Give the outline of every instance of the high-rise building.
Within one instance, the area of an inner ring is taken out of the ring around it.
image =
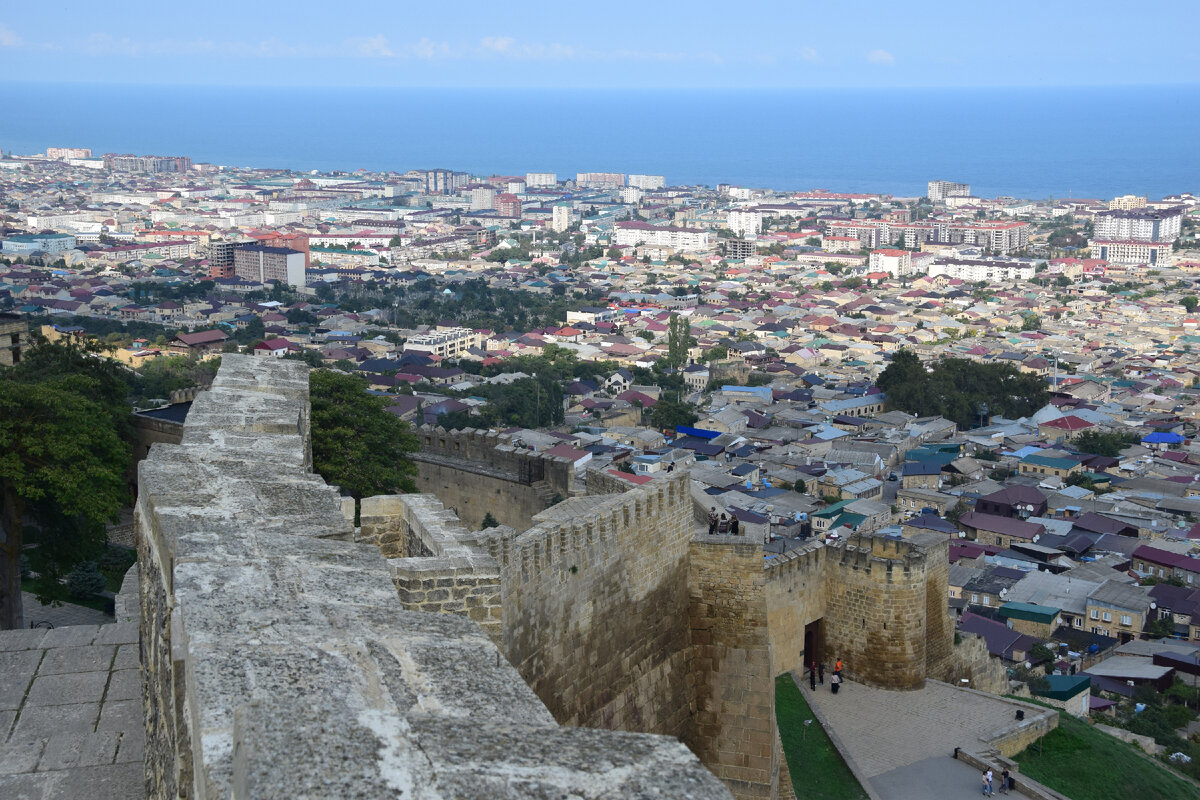
[[[209,243],[208,264],[208,277],[213,279],[234,277],[234,253],[237,243],[231,240],[214,240]]]
[[[105,167],[113,171],[122,172],[145,173],[155,174],[160,173],[183,173],[189,171],[192,166],[191,158],[182,156],[176,157],[148,156],[138,156],[130,154],[118,154],[108,153],[103,158]]]
[[[1101,212],[1094,217],[1094,239],[1106,241],[1127,241],[1152,243],[1163,242],[1173,242],[1180,234],[1183,215],[1183,207],[1164,208],[1166,209],[1142,208],[1120,209]]]
[[[554,232],[563,232],[570,228],[572,221],[572,206],[559,204],[552,207],[552,214],[551,227]]]
[[[422,187],[425,194],[450,195],[460,188],[466,186],[469,180],[467,173],[444,169],[415,170],[409,174],[421,181]]]
[[[234,271],[236,276],[243,279],[263,283],[278,281],[293,287],[302,287],[306,286],[305,265],[305,253],[285,248],[256,244],[237,246],[234,251]]]
[[[948,197],[959,197],[970,196],[970,185],[966,183],[960,183],[942,180],[934,180],[928,182],[927,191],[927,198],[934,202],[940,202],[944,200]]]
[[[496,196],[495,207],[499,216],[516,219],[520,219],[522,210],[521,201],[516,195],[508,193],[501,193]]]
[[[48,147],[46,151],[46,157],[48,160],[63,161],[69,159],[89,159],[93,156],[90,148],[70,148]]]
[[[535,172],[526,173],[525,180],[527,189],[542,188],[553,187],[557,185],[557,176],[555,173]]]
[[[497,193],[495,187],[484,185],[480,185],[471,189],[470,196],[470,208],[472,211],[485,210],[490,210],[495,208]]]
[[[621,173],[589,172],[577,173],[576,184],[581,187],[604,189],[612,189],[622,187],[625,183],[625,175]]]
[[[761,212],[749,209],[731,209],[728,213],[727,219],[729,228],[737,235],[743,237],[754,237],[761,231],[763,216]]]
[[[1147,197],[1143,196],[1129,195],[1125,195],[1112,199],[1108,205],[1109,210],[1127,210],[1146,207],[1148,202]]]
[[[652,175],[632,174],[628,176],[628,185],[646,190],[662,189],[665,185],[665,178],[661,175]]]

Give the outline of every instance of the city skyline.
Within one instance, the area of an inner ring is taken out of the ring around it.
[[[467,1],[450,10],[422,5],[401,8],[376,2],[352,4],[348,13],[315,18],[309,7],[270,2],[246,6],[217,1],[203,17],[181,9],[135,1],[117,11],[73,2],[52,19],[34,7],[9,7],[0,16],[0,66],[9,81],[265,86],[345,86],[527,88],[750,88],[1172,85],[1200,83],[1200,59],[1187,34],[1200,20],[1200,7],[1183,3],[1173,7],[1171,25],[1154,15],[1130,16],[1126,3],[1091,3],[1085,9],[1025,2],[1007,5],[1002,18],[991,8],[931,3],[916,9],[871,2],[850,10],[835,6],[760,3],[736,9],[705,1],[678,7],[613,2],[599,8],[528,2],[515,9]]]

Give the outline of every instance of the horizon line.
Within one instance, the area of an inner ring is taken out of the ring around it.
[[[761,85],[749,87],[733,85],[669,85],[651,86],[597,85],[575,86],[537,85],[483,85],[312,83],[210,83],[167,81],[108,81],[79,79],[17,78],[0,78],[0,85],[32,85],[139,87],[153,86],[158,87],[277,89],[381,89],[457,91],[617,91],[637,93],[665,91],[789,91],[866,90],[878,91],[901,90],[1003,90],[1007,89],[1052,90],[1122,88],[1191,89],[1200,88],[1200,80],[1156,83],[1139,82],[1119,83],[1039,84],[885,84]]]

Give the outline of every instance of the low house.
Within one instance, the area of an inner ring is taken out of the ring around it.
[[[1025,519],[1044,516],[1048,507],[1047,498],[1036,488],[1019,484],[1015,484],[979,498],[975,505],[975,511],[1005,517]]]
[[[1163,580],[1177,578],[1188,586],[1200,586],[1200,558],[1194,558],[1190,556],[1159,549],[1149,545],[1142,545],[1132,552],[1132,569],[1145,577],[1152,577]]]
[[[1111,580],[1103,583],[1088,596],[1087,605],[1088,624],[1091,632],[1119,639],[1123,643],[1139,636],[1144,628],[1152,602],[1145,588]]]
[[[903,464],[901,478],[902,488],[907,489],[916,488],[937,489],[940,485],[942,465],[935,461],[907,461]]]
[[[1082,471],[1082,467],[1080,463],[1069,458],[1065,458],[1032,454],[1024,457],[1019,464],[1019,474],[1039,477],[1056,476],[1064,479]]]
[[[1041,524],[1028,522],[1023,520],[972,511],[961,515],[958,521],[959,526],[967,533],[967,537],[981,543],[992,544],[1006,548],[1021,542],[1034,542],[1045,533],[1045,527]]]
[[[1060,610],[1056,608],[1028,603],[1008,602],[1001,606],[997,613],[1013,630],[1043,639],[1050,637],[1054,629],[1061,625],[1062,621]]]
[[[1091,682],[1090,676],[1085,674],[1075,675],[1051,675],[1046,677],[1046,686],[1032,690],[1033,694],[1049,704],[1077,717],[1086,718],[1090,716]]]
[[[179,333],[168,346],[168,350],[173,354],[192,355],[201,357],[221,351],[229,336],[222,331],[216,329],[189,333]]]

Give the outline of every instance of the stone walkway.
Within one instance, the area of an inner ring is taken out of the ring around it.
[[[136,621],[127,623],[0,631],[0,797],[4,800],[62,800],[80,798],[91,800],[127,800],[146,797],[142,759],[144,739],[140,694],[138,629]]]
[[[923,690],[909,692],[889,691],[846,682],[836,697],[829,690],[828,682],[811,693],[807,681],[797,681],[805,697],[825,722],[881,800],[929,800],[935,798],[966,796],[980,792],[980,772],[952,757],[955,746],[980,752],[990,748],[978,737],[1013,723],[1015,707],[1001,699],[930,681]]]
[[[32,593],[22,592],[22,598],[25,621],[27,625],[48,622],[56,628],[67,626],[90,625],[99,625],[113,622],[114,618],[106,613],[89,607],[66,603],[59,606],[42,605]]]

